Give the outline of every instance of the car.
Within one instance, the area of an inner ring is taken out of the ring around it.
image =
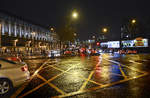
[[[5,58],[0,58],[0,96],[3,96],[8,95],[12,92],[14,88],[20,85],[26,81],[30,79],[30,72],[29,72],[27,64],[23,62],[14,61],[12,61],[16,59],[10,60],[9,58],[9,60]]]
[[[61,55],[60,50],[50,50],[48,54],[48,57],[60,57]]]
[[[12,57],[14,56],[10,57],[5,57],[5,59],[16,62],[16,63],[23,62],[21,59],[22,58],[16,57]]]

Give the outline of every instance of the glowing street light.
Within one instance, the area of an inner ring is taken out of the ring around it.
[[[17,38],[15,41],[14,39],[14,46],[16,47],[18,40]]]
[[[95,39],[95,36],[92,36],[93,39]]]
[[[55,30],[53,29],[55,28],[50,28],[51,31]]]
[[[33,32],[31,34],[32,36],[36,36],[34,35],[37,33]]]
[[[72,16],[74,19],[78,18],[78,13],[77,12],[73,12],[72,15]]]
[[[74,34],[75,38],[77,35],[75,32]]]
[[[18,39],[15,39],[17,40],[13,40],[16,42],[18,42]]]
[[[108,29],[107,28],[103,28],[102,31],[104,33],[108,32]]]
[[[134,19],[132,19],[131,23],[134,24],[136,23],[136,20]]]

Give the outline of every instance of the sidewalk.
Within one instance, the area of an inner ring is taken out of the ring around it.
[[[40,59],[45,59],[49,57],[42,55],[32,55],[30,56],[22,56],[21,58],[25,60]]]
[[[28,60],[41,59],[45,59],[52,58],[52,57],[48,57],[48,55],[44,56],[46,55],[38,54],[39,55],[35,54],[29,54],[31,55],[25,54],[11,54],[13,53],[9,54],[5,53],[6,54],[0,54],[0,57],[9,57],[13,56],[11,57],[17,56],[21,58],[23,60]],[[67,57],[71,57],[67,55],[62,55],[58,57],[53,57],[55,58],[60,58]]]

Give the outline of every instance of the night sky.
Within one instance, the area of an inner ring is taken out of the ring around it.
[[[119,37],[120,36],[116,36],[120,33],[120,27],[122,23],[122,20],[127,17],[135,18],[140,20],[144,17],[146,17],[150,16],[150,8],[148,0],[147,1],[141,0],[1,0],[0,3],[0,9],[2,9],[10,12],[18,16],[22,16],[23,18],[31,20],[35,22],[36,23],[46,26],[46,27],[51,26],[55,26],[56,30],[63,25],[66,19],[66,17],[70,15],[72,10],[75,9],[78,11],[80,16],[76,22],[75,25],[77,32],[80,36],[80,39],[84,39],[83,40],[87,39],[91,36],[100,32],[101,27],[105,27],[106,26],[110,28],[109,35],[111,35],[110,39],[115,39]]]

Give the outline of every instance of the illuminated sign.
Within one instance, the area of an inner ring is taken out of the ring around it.
[[[136,39],[134,40],[135,46],[136,47],[148,47],[148,39]]]
[[[134,40],[130,40],[122,41],[122,46],[123,48],[128,47],[148,47],[148,39],[147,39],[138,38]]]
[[[100,45],[102,47],[108,47],[108,42],[101,42]]]
[[[109,41],[108,44],[108,48],[120,48],[120,42],[118,41]]]
[[[135,47],[134,40],[125,40],[127,41],[122,41],[122,46],[123,48],[128,47]]]

